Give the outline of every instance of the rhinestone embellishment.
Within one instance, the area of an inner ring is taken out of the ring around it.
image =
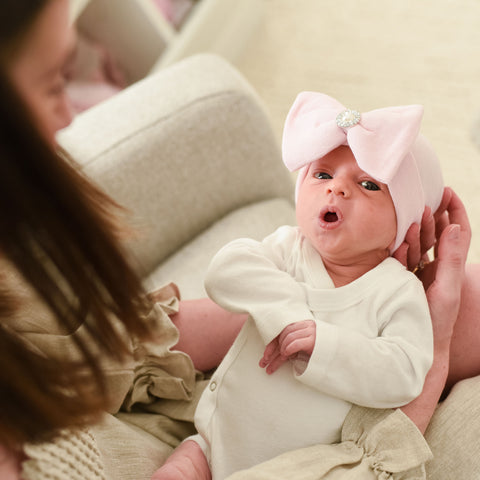
[[[347,109],[337,115],[336,120],[337,125],[342,128],[348,128],[353,126],[360,122],[361,114],[355,110]]]

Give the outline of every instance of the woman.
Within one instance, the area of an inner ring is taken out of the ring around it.
[[[111,213],[119,208],[54,152],[55,132],[70,121],[68,103],[63,89],[75,36],[68,25],[68,0],[3,0],[0,7],[0,98],[2,125],[0,132],[2,195],[2,212],[0,237],[5,283],[1,293],[0,360],[2,367],[0,375],[0,443],[6,453],[0,466],[1,478],[18,478],[25,442],[50,440],[59,429],[87,425],[96,420],[103,410],[109,408],[112,398],[96,356],[99,351],[116,362],[127,361],[131,356],[131,337],[145,337],[151,333],[151,306],[119,243],[118,236],[125,233],[112,218]],[[448,347],[459,306],[461,280],[470,232],[464,209],[457,197],[448,191],[444,201],[450,218],[442,217],[440,224],[457,223],[462,227],[447,226],[439,242],[439,255],[435,264],[426,266],[423,272],[425,276],[435,268],[439,271],[427,291],[441,349],[422,396],[404,410],[421,429],[427,424],[443,388],[448,357]],[[25,284],[29,294],[37,295],[51,312],[57,329],[70,332],[81,326],[82,334],[75,337],[76,349],[71,357],[47,357],[25,343],[25,335],[17,335],[19,293]],[[206,344],[199,345],[196,328],[206,330],[202,320],[207,317],[214,322],[226,314],[207,301],[184,303],[174,319],[181,332],[181,339],[177,346],[190,354],[197,368],[206,369],[216,365],[242,323],[242,317],[228,323],[233,329],[222,331],[222,338],[211,336],[217,348],[213,350]],[[434,234],[432,216],[424,222],[426,243],[431,244]],[[412,251],[419,242],[412,239],[408,262],[416,264],[420,256]],[[465,339],[459,335],[459,345]]]
[[[152,308],[137,277],[123,254],[117,237],[120,232],[110,215],[117,206],[78,173],[75,169],[53,152],[55,131],[69,123],[70,116],[63,88],[63,69],[73,41],[67,21],[68,2],[10,2],[1,6],[9,15],[2,12],[0,66],[1,123],[0,135],[1,175],[6,185],[1,190],[2,218],[0,236],[2,275],[0,341],[2,345],[0,358],[1,410],[0,444],[19,458],[20,446],[25,442],[47,438],[52,431],[69,426],[78,426],[92,421],[108,404],[105,380],[95,357],[95,350],[105,351],[114,361],[122,361],[130,351],[129,337],[111,320],[115,314],[126,333],[142,338],[150,332],[147,324],[140,320]],[[84,323],[84,333],[74,337],[76,352],[69,360],[46,358],[16,335],[14,322],[21,300],[21,293],[8,288],[19,279],[31,285],[57,320],[60,328],[73,332]],[[50,29],[53,22],[65,28]]]
[[[54,151],[56,131],[70,123],[71,114],[64,88],[74,49],[75,34],[69,23],[69,0],[13,0],[2,2],[0,20],[0,102],[2,127],[0,133],[0,174],[6,185],[1,190],[2,219],[0,229],[1,269],[2,281],[0,293],[0,366],[0,445],[7,455],[0,455],[0,478],[7,478],[7,470],[18,471],[24,443],[50,440],[61,428],[85,426],[97,420],[104,410],[115,411],[125,395],[123,386],[119,389],[117,377],[110,383],[104,374],[105,362],[97,359],[99,351],[107,360],[108,366],[119,365],[119,370],[132,359],[132,343],[151,336],[159,325],[166,327],[161,339],[173,345],[177,335],[162,311],[150,301],[121,246],[120,240],[127,232],[114,217],[122,210]],[[59,355],[29,326],[31,312],[43,317],[64,353]],[[206,302],[191,306],[211,316],[223,312]],[[184,356],[175,356],[176,365],[181,364],[189,375],[195,375],[191,361]],[[206,369],[219,362],[213,355],[197,358],[199,366]],[[25,312],[26,302],[31,309]]]

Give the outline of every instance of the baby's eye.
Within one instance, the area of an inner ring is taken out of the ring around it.
[[[314,175],[315,178],[320,179],[332,179],[333,177],[327,173],[323,172],[316,172]]]
[[[372,181],[368,180],[366,180],[361,182],[361,186],[368,190],[375,191],[380,190],[380,188],[377,184]]]

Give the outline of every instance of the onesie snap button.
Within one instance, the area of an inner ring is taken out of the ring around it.
[[[212,381],[209,385],[210,390],[213,392],[217,387],[217,383],[214,381]]]

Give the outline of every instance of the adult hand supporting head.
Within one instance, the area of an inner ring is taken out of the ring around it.
[[[422,394],[416,399],[402,409],[412,420],[423,433],[426,429],[444,388],[448,373],[450,345],[461,302],[461,294],[465,271],[465,266],[471,235],[470,225],[464,206],[459,198],[451,189],[447,188],[444,195],[441,209],[436,215],[436,235],[438,239],[434,260],[418,273],[425,287],[431,315],[434,335],[434,362],[427,376]]]

